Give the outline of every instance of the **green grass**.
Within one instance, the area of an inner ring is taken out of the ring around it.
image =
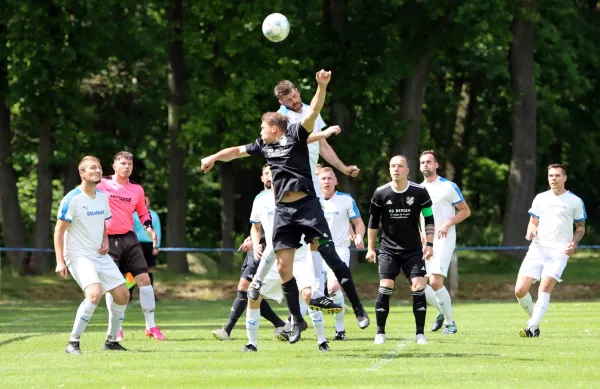
[[[292,345],[272,340],[272,326],[263,319],[259,337],[259,353],[240,353],[245,341],[244,319],[240,320],[229,342],[218,342],[211,337],[211,330],[220,326],[229,314],[230,301],[160,301],[157,307],[157,321],[169,338],[168,342],[158,342],[143,336],[143,316],[138,306],[132,306],[126,316],[124,345],[132,351],[125,353],[101,352],[106,326],[106,308],[101,304],[82,338],[83,356],[65,355],[64,349],[77,307],[77,302],[62,303],[5,302],[0,308],[0,388],[7,388],[359,388],[431,387],[436,388],[533,388],[596,387],[600,381],[600,330],[597,324],[600,302],[552,302],[542,325],[541,338],[523,339],[518,337],[518,329],[525,324],[525,315],[515,302],[499,302],[457,303],[454,309],[460,332],[452,337],[426,331],[429,342],[425,347],[414,345],[412,307],[407,302],[393,305],[388,324],[388,342],[382,346],[374,346],[375,320],[366,331],[359,330],[350,316],[346,318],[349,341],[331,343],[331,353],[318,353],[312,328],[305,332],[302,342]],[[333,317],[326,316],[327,335],[332,335]],[[434,313],[430,311],[427,323],[431,324]],[[278,312],[283,314],[283,306],[278,306]]]

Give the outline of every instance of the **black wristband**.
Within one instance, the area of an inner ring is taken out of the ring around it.
[[[151,228],[153,228],[152,221],[150,220],[146,220],[143,224],[146,229]]]
[[[433,247],[433,243],[432,242],[428,242],[427,241],[426,246]]]

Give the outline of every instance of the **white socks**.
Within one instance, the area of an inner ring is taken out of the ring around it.
[[[522,298],[517,298],[518,302],[523,309],[528,315],[529,318],[531,318],[533,313],[534,307],[534,305],[530,293],[528,293]]]
[[[435,307],[437,309],[438,313],[438,314],[442,314],[442,310],[438,304],[436,294],[429,284],[427,284],[425,288],[425,293],[426,299],[428,304]]]
[[[549,305],[550,298],[550,294],[543,292],[539,292],[537,301],[533,310],[531,318],[528,322],[529,328],[537,329]]]
[[[451,297],[448,291],[444,286],[438,290],[434,292],[437,300],[437,304],[439,309],[444,316],[446,324],[453,324],[454,322],[452,311],[451,301]]]
[[[317,335],[317,344],[320,344],[326,341],[325,332],[324,326],[323,313],[320,311],[309,309],[309,314],[311,318],[313,325]]]
[[[340,290],[329,294],[330,299],[337,305],[341,306],[343,308],[341,312],[334,314],[335,318],[335,328],[336,332],[345,331],[344,320],[344,310],[345,302],[343,292]]]
[[[79,341],[81,336],[85,329],[87,325],[97,306],[85,298],[80,305],[77,311],[73,329],[70,336],[70,341]]]
[[[315,272],[313,273],[314,283],[312,289],[312,298],[317,298],[324,297],[324,287],[325,285],[323,269],[323,259],[320,252],[307,250],[307,259],[312,266],[308,266]]]
[[[141,307],[145,317],[146,325],[146,330],[157,326],[156,325],[154,320],[155,300],[154,289],[151,285],[139,287],[139,299]]]
[[[254,309],[246,308],[246,328],[249,344],[251,344],[255,347],[258,348],[257,344],[257,340],[258,330],[260,326],[260,317],[261,319],[260,309]]]
[[[111,304],[109,308],[109,324],[107,334],[107,340],[111,342],[115,342],[119,331],[121,329],[122,323],[124,319],[125,311],[127,306],[116,304],[111,298]]]

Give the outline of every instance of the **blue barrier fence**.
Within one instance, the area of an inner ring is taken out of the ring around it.
[[[530,246],[457,246],[454,251],[504,251],[527,250]],[[190,247],[188,248],[160,248],[160,252],[237,252],[238,250],[234,248],[196,248]],[[0,247],[0,252],[47,252],[49,253],[54,252],[54,249],[48,248],[14,248]],[[585,249],[595,250],[600,249],[600,245],[581,245],[576,248],[581,251]],[[350,251],[368,251],[365,249],[361,249],[351,248]]]

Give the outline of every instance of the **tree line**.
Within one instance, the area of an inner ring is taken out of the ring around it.
[[[584,199],[589,216],[587,242],[593,241],[598,205],[600,114],[595,108],[600,90],[597,73],[600,62],[600,5],[595,1],[531,0],[457,1],[364,0],[214,1],[52,0],[42,3],[29,0],[0,0],[0,246],[48,248],[60,198],[80,182],[76,163],[86,153],[100,157],[106,174],[112,174],[112,156],[121,149],[135,153],[134,180],[142,183],[164,223],[165,247],[234,247],[248,231],[248,216],[253,197],[260,189],[260,160],[250,159],[222,165],[206,176],[200,172],[200,158],[226,146],[249,143],[258,136],[261,113],[279,108],[272,89],[283,78],[295,82],[307,103],[314,92],[313,74],[322,67],[334,71],[323,116],[328,125],[339,124],[344,132],[329,141],[345,164],[357,164],[362,170],[358,180],[339,176],[341,189],[353,194],[365,216],[374,189],[389,180],[387,162],[392,155],[403,154],[410,158],[412,180],[421,181],[417,160],[420,150],[435,149],[441,157],[441,173],[461,188],[474,214],[460,227],[459,244],[523,245],[528,210],[535,193],[547,188],[545,166],[559,161],[568,165],[568,188]],[[283,12],[291,22],[291,35],[281,43],[269,43],[261,34],[261,21],[271,12]],[[43,254],[9,253],[10,266],[20,272],[42,273],[53,269],[53,257]],[[181,274],[189,271],[185,253],[168,253],[168,266]],[[233,267],[233,254],[220,254],[220,269]]]

